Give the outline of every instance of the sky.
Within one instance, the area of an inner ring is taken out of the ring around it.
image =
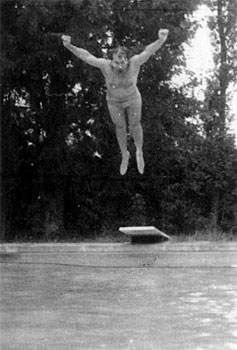
[[[207,25],[207,17],[212,14],[209,9],[206,5],[201,5],[194,15],[198,20],[201,26],[197,31],[194,38],[190,44],[190,45],[185,44],[185,54],[187,62],[187,68],[193,72],[195,72],[196,76],[201,80],[201,90],[200,88],[197,90],[198,98],[202,99],[203,95],[202,92],[205,88],[206,84],[206,78],[211,72],[214,66],[213,62],[212,53],[212,47],[209,35],[211,34]],[[233,120],[229,126],[231,131],[235,134],[236,143],[237,145],[237,86],[232,87],[232,95],[230,103],[230,109],[233,116]],[[189,77],[183,76],[183,80],[185,83],[188,82]]]

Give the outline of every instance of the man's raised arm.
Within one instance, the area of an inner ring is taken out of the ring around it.
[[[89,53],[87,50],[80,48],[77,47],[71,44],[71,37],[66,35],[62,35],[62,37],[63,45],[69,50],[77,57],[90,65],[91,65],[98,68],[103,68],[103,67],[106,62],[106,60],[102,58],[98,58]]]
[[[158,40],[150,44],[146,47],[144,51],[139,54],[132,57],[131,60],[136,64],[140,66],[141,65],[147,61],[157,50],[159,50],[166,40],[169,32],[168,29],[160,29],[158,33]]]

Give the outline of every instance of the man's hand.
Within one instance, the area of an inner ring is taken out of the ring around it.
[[[162,41],[166,41],[169,31],[168,29],[160,29],[158,33],[159,40],[160,38]]]
[[[62,35],[61,39],[62,39],[64,47],[65,46],[66,46],[70,44],[71,44],[71,36],[66,35]]]

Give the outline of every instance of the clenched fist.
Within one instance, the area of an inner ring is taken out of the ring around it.
[[[169,31],[168,29],[160,29],[158,33],[159,40],[160,39],[164,41],[166,40],[168,35]]]
[[[62,39],[64,47],[65,46],[68,46],[66,45],[71,44],[71,36],[66,35],[62,35],[61,39]]]

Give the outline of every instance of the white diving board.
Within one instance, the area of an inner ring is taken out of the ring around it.
[[[126,235],[131,237],[131,242],[134,243],[155,243],[170,239],[170,236],[159,230],[153,226],[134,226],[132,227],[120,227],[119,230],[120,231]]]

